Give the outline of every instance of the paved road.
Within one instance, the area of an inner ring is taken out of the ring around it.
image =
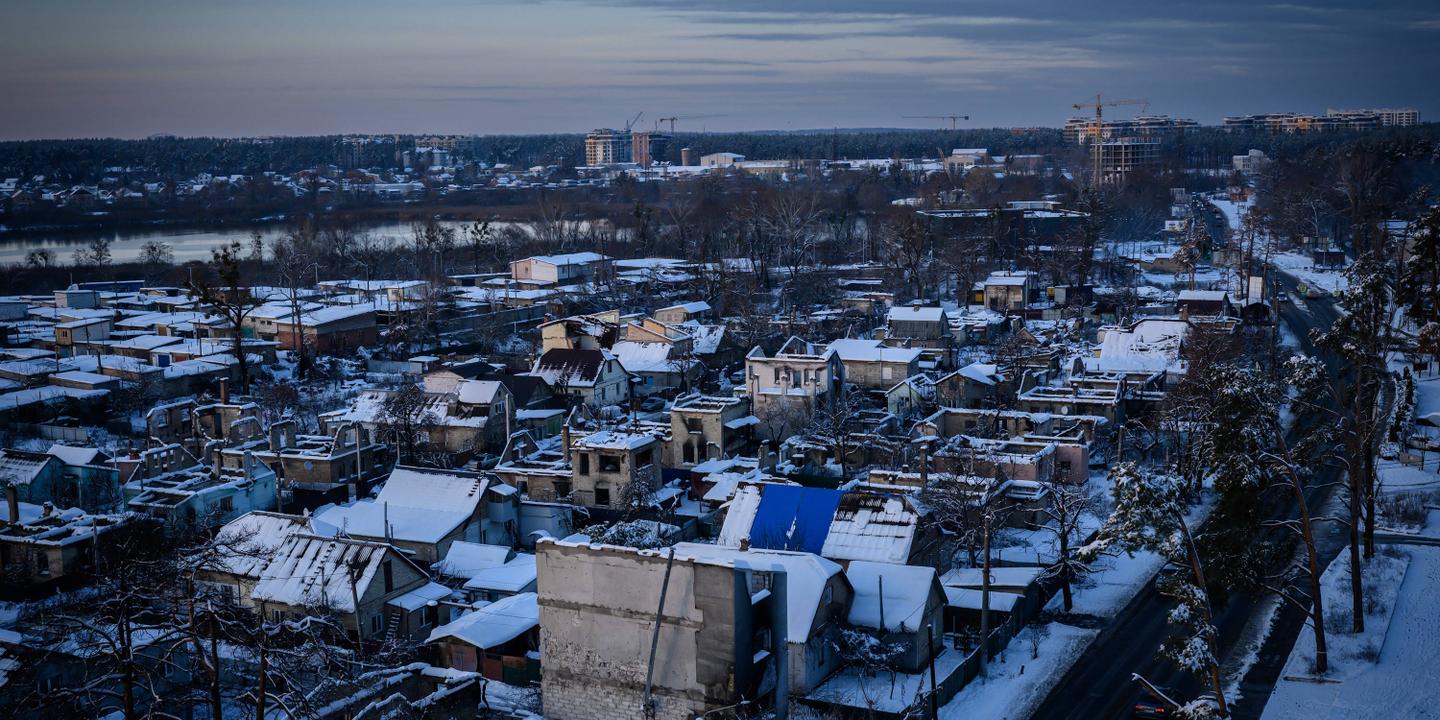
[[[1158,656],[1161,645],[1174,631],[1165,618],[1173,605],[1148,584],[1102,632],[1031,717],[1037,720],[1059,720],[1065,718],[1131,718],[1134,704],[1145,696],[1131,678],[1135,672],[1183,697],[1193,697],[1206,690],[1194,676]],[[1268,640],[1262,645],[1256,662],[1240,683],[1245,699],[1234,708],[1236,718],[1258,718],[1299,630],[1304,626],[1304,615],[1285,604],[1278,612]],[[1219,635],[1222,664],[1236,652],[1253,617],[1269,607],[1264,597],[1232,592],[1215,607],[1215,621]],[[1316,352],[1309,339],[1309,330],[1328,328],[1338,315],[1330,299],[1308,301],[1304,310],[1283,303],[1281,317],[1293,329],[1306,353]],[[1333,523],[1317,527],[1317,541],[1323,564],[1338,554],[1345,541],[1343,528]],[[1313,514],[1330,501],[1337,472],[1334,468],[1321,471],[1319,480],[1306,494]],[[1263,515],[1273,518],[1295,518],[1299,511],[1286,493],[1274,492],[1264,499]],[[1294,294],[1294,279],[1281,277],[1281,284]]]

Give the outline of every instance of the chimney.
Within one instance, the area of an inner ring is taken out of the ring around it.
[[[228,379],[223,378],[218,381],[219,385],[219,395],[220,403],[225,404],[229,404],[229,394]]]
[[[920,443],[920,454],[919,465],[920,485],[922,489],[928,488],[929,470],[929,441],[927,440]]]
[[[748,535],[744,535],[740,540],[739,545],[739,550],[743,552],[750,550],[750,539]]]
[[[7,518],[10,524],[19,524],[20,520],[20,516],[18,494],[18,489],[13,485],[6,484],[5,493],[8,512]]]
[[[41,518],[49,518],[54,512],[54,507],[53,503],[49,501],[45,501],[42,506]]]

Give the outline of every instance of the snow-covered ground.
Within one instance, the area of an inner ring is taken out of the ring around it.
[[[971,682],[941,709],[941,718],[993,718],[997,720],[1026,718],[1036,708],[1099,634],[1100,630],[1073,626],[1064,623],[1062,594],[1057,592],[1046,608],[1059,619],[1045,624],[1038,659],[1032,659],[1031,628],[1026,628],[1007,645],[1004,664],[997,659],[988,678]],[[1105,556],[1092,564],[1092,571],[1075,586],[1073,615],[1107,618],[1116,616],[1156,574],[1164,564],[1164,559],[1151,552],[1139,552],[1132,555]],[[1207,490],[1201,502],[1193,506],[1186,520],[1195,526],[1203,522],[1213,508],[1213,495]],[[1107,488],[1105,477],[1095,477],[1091,481]],[[1035,552],[1038,547],[1029,547],[1020,552]]]
[[[1347,634],[1348,592],[1348,555],[1343,552],[1326,571],[1327,623],[1333,615],[1338,622],[1327,630],[1331,669],[1322,679],[1313,673],[1314,637],[1308,629],[1300,635],[1262,716],[1267,720],[1334,720],[1354,718],[1420,718],[1440,716],[1440,667],[1435,662],[1440,636],[1440,547],[1390,546],[1367,565],[1363,576],[1369,594],[1365,632],[1358,635]]]
[[[1212,198],[1208,201],[1223,214],[1232,232],[1238,231],[1244,216],[1254,204],[1250,199],[1243,203],[1238,203],[1222,198]]]
[[[1032,639],[1033,627],[1028,627],[1015,637],[990,667],[988,677],[974,679],[940,710],[940,717],[949,720],[984,718],[988,720],[1020,720],[1029,716],[1059,679],[1081,655],[1099,631],[1074,627],[1058,622],[1048,623],[1039,644],[1038,658],[1035,654]]]

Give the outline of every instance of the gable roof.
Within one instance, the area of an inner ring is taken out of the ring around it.
[[[476,513],[489,481],[486,475],[460,470],[437,470],[400,466],[395,469],[374,499],[365,499],[343,506],[322,507],[314,513],[312,523],[315,532],[329,536],[349,535],[376,538],[388,538],[426,544],[435,544],[471,519]]]
[[[553,387],[593,387],[606,361],[612,357],[604,351],[592,349],[553,348],[545,352],[536,362],[530,374],[544,379]]]
[[[224,525],[215,536],[216,552],[217,556],[211,569],[243,577],[258,578],[291,534],[308,531],[308,518],[272,512],[253,511],[241,516]]]
[[[856,626],[895,632],[912,632],[920,630],[927,620],[925,612],[932,592],[938,584],[934,568],[929,567],[856,560],[850,563],[845,572],[854,592],[847,622]]]
[[[823,598],[824,590],[830,578],[841,573],[841,567],[836,563],[811,553],[774,550],[755,550],[743,551],[736,548],[683,541],[673,546],[677,560],[687,559],[706,564],[734,567],[737,562],[762,570],[777,564],[784,567],[787,579],[787,642],[806,642]],[[662,551],[640,551],[659,555]]]
[[[539,622],[537,593],[527,592],[502,599],[465,615],[432,631],[426,642],[431,643],[447,638],[454,638],[482,649],[487,649],[502,645],[537,627]]]
[[[887,314],[887,320],[892,321],[931,322],[938,322],[942,323],[947,321],[944,309],[940,307],[908,306],[899,306],[890,308]]]
[[[386,544],[359,540],[295,533],[285,539],[273,559],[264,569],[252,593],[252,600],[279,603],[297,607],[322,607],[345,613],[353,613],[355,609],[354,596],[363,597],[385,559],[411,564],[417,574],[425,574],[409,560]]]
[[[13,449],[0,449],[0,484],[9,485],[28,485],[40,476],[47,464],[51,462],[58,462],[57,458],[45,453],[39,453]]]
[[[746,537],[751,547],[756,549],[801,550],[837,560],[864,560],[904,563],[908,560],[918,524],[918,513],[900,497],[886,494],[825,489],[766,483],[739,485],[729,506],[716,544],[737,548]]]
[[[54,456],[67,465],[88,465],[101,464],[109,460],[108,456],[96,448],[74,446],[56,443],[47,450],[47,454]]]
[[[498,380],[485,380],[467,379],[459,382],[456,389],[457,399],[460,403],[475,405],[488,405],[494,402],[504,386]]]
[[[483,570],[502,565],[514,556],[514,551],[510,547],[457,540],[452,543],[443,560],[432,567],[440,575],[468,579]]]

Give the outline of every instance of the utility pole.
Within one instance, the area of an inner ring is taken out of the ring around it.
[[[643,703],[643,710],[646,716],[652,719],[655,715],[655,708],[652,695],[653,683],[653,674],[658,644],[658,638],[662,620],[664,604],[668,590],[668,585],[675,557],[675,551],[673,545],[669,550],[668,556],[652,632],[648,661]]]
[[[931,684],[930,707],[930,712],[931,720],[938,720],[938,691],[935,666],[937,651],[933,622],[927,626],[927,634],[930,646],[929,649],[930,656],[929,665],[929,672]]]

